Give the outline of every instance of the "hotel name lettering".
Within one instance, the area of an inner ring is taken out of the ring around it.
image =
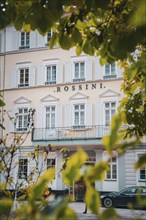
[[[56,87],[56,91],[55,89],[54,92],[59,92],[66,91],[64,92],[71,91],[86,90],[91,89],[96,89],[97,88],[97,84],[95,83],[91,84],[87,84],[77,85],[68,86],[60,87]],[[102,83],[99,84],[100,88],[102,88]]]

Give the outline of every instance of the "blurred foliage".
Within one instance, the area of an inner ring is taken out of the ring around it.
[[[81,175],[80,174],[80,169],[83,165],[84,164],[85,164],[87,157],[87,155],[83,150],[79,149],[77,153],[76,153],[68,160],[66,164],[66,168],[62,171],[64,181],[66,185],[71,186],[72,186],[74,181],[75,181],[75,182],[79,180]]]
[[[107,62],[111,64],[117,60],[120,67],[124,69],[123,76],[123,83],[121,88],[125,95],[121,101],[118,110],[118,114],[113,118],[110,135],[103,138],[103,144],[110,155],[112,155],[113,150],[117,150],[119,154],[123,154],[127,148],[135,148],[146,134],[146,41],[146,4],[145,0],[135,1],[137,0],[79,0],[24,0],[1,0],[0,5],[0,30],[11,24],[13,24],[17,30],[23,29],[28,32],[38,30],[40,34],[45,35],[49,30],[53,29],[53,35],[50,41],[50,48],[57,44],[63,49],[68,50],[72,47],[75,47],[78,56],[83,52],[92,56],[99,56],[101,65],[103,65]],[[92,212],[99,215],[100,219],[119,219],[114,209],[107,209],[102,213],[99,212],[100,201],[99,196],[92,185],[93,181],[103,181],[105,172],[108,168],[107,163],[100,162],[93,167],[89,167],[82,173],[81,169],[86,160],[87,156],[85,152],[80,149],[77,153],[64,162],[63,171],[64,182],[70,186],[76,180],[83,179],[88,189],[86,193],[86,201],[88,206]],[[28,202],[16,211],[17,219],[33,219],[49,219],[49,213],[44,211],[40,212],[39,204],[36,202],[36,198],[40,196],[40,191],[45,185],[47,180],[44,175],[37,184],[30,187]],[[54,206],[48,206],[47,209],[54,215],[56,219],[71,218],[76,218],[75,213],[69,208],[67,208],[67,201],[56,201]],[[11,207],[11,201],[6,202],[1,199],[1,214],[4,216]],[[146,166],[145,154],[138,161],[135,166],[136,169]],[[37,149],[34,154],[34,160],[38,157]],[[5,106],[1,97],[0,102],[0,106]],[[6,149],[5,154],[9,153],[9,149]],[[15,149],[15,143],[12,144],[14,151]],[[52,178],[54,174],[50,173],[50,177]],[[12,180],[10,177],[9,183],[10,185]],[[3,129],[3,122],[0,127]],[[6,140],[2,140],[3,145]]]

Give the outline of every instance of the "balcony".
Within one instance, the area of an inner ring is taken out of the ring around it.
[[[101,139],[103,136],[108,134],[109,132],[109,126],[99,126],[93,125],[95,126],[84,127],[86,126],[82,127],[82,126],[77,128],[73,127],[69,127],[51,128],[34,128],[32,132],[32,141],[45,141],[60,140],[60,141],[67,140],[80,140]]]

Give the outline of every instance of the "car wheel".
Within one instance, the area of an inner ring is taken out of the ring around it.
[[[103,204],[104,206],[108,208],[112,206],[113,204],[113,202],[111,198],[107,197],[105,199],[104,197]]]

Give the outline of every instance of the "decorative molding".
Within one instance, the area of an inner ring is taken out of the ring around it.
[[[88,99],[86,98],[90,97],[82,93],[78,92],[76,93],[69,98],[71,100],[75,100],[84,99]]]
[[[22,96],[13,102],[15,103],[13,104],[26,104],[31,103],[31,100],[28,99]]]
[[[120,96],[120,93],[118,93],[110,89],[107,90],[99,95],[101,98],[114,97]]]
[[[48,95],[41,99],[41,102],[47,102],[58,101],[60,99],[54,96],[49,94],[50,95]]]

